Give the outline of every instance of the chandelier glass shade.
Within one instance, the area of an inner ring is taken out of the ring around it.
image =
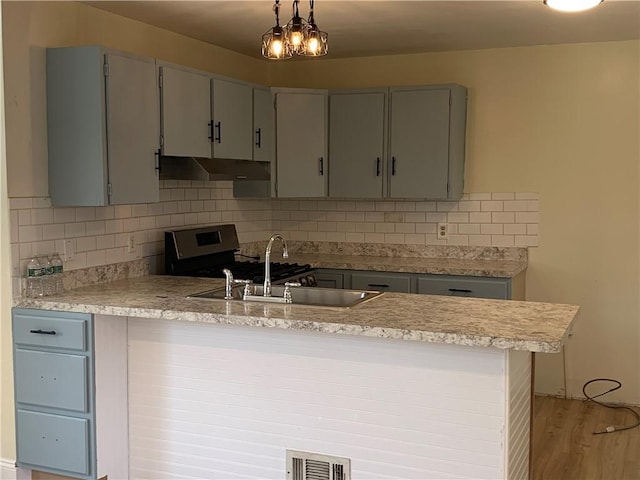
[[[544,4],[548,6],[553,9],[568,12],[576,12],[586,10],[594,7],[598,5],[604,1],[602,0],[543,0]]]
[[[300,17],[298,5],[299,0],[293,0],[292,9],[293,13],[291,18],[283,28],[279,24],[280,0],[276,0],[273,7],[276,19],[276,25],[266,32],[262,37],[262,56],[269,59],[281,59],[290,58],[294,55],[315,57],[326,55],[328,51],[328,32],[321,31],[316,24],[313,9],[315,0],[310,0],[310,11],[308,21]]]

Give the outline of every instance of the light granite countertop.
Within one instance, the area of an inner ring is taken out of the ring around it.
[[[111,315],[256,327],[276,328],[461,345],[522,350],[536,352],[559,352],[580,307],[570,305],[392,293],[387,293],[349,309],[277,304],[187,298],[187,295],[223,286],[224,280],[150,275],[73,289],[62,295],[37,299],[14,298],[14,306],[20,307]]]
[[[286,261],[310,265],[315,268],[326,268],[389,272],[396,272],[426,274],[460,275],[488,277],[513,278],[527,268],[527,262],[519,260],[489,260],[446,258],[392,257],[387,257],[305,253],[292,253]]]

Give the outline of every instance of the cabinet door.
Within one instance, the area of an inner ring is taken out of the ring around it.
[[[326,131],[326,116],[327,96],[322,93],[278,93],[276,104],[276,121],[277,179],[277,197],[325,197],[327,192]]]
[[[60,471],[86,475],[90,474],[90,445],[91,447],[89,420],[84,418],[78,418],[19,409],[16,414],[17,446],[17,460],[20,465],[26,464],[45,469],[54,469]]]
[[[361,272],[359,273],[353,273],[351,277],[351,288],[358,290],[362,289],[367,290],[389,291],[392,292],[411,293],[411,276],[397,273],[389,273]]]
[[[330,96],[330,114],[329,157],[330,161],[329,196],[341,198],[381,198],[383,194],[383,174],[385,123],[385,93],[381,92],[336,94]]]
[[[213,144],[213,157],[220,159],[234,159],[251,160],[253,156],[253,92],[250,86],[239,83],[218,79],[213,79],[211,83],[212,91],[212,107],[214,127],[213,132],[214,139]]]
[[[497,278],[473,278],[465,277],[459,278],[439,275],[419,277],[417,281],[417,293],[422,294],[458,296],[497,299],[511,299],[510,280]]]
[[[57,408],[82,412],[88,412],[87,380],[88,376],[88,360],[86,356],[37,351],[21,349],[15,349],[15,379],[16,401],[32,405]]]
[[[106,85],[108,155],[109,182],[111,186],[110,204],[125,204],[155,202],[159,201],[159,182],[157,166],[158,159],[156,155],[159,147],[159,107],[155,63],[153,59],[141,59],[107,53],[106,58],[108,69]]]
[[[272,95],[270,90],[254,88],[253,93],[254,122],[253,126],[254,134],[253,159],[259,161],[271,162],[273,157],[274,137],[274,107]]]
[[[335,273],[323,272],[316,271],[314,274],[316,278],[317,284],[318,287],[325,288],[341,289],[345,288],[344,283],[344,274],[340,273]]]
[[[405,198],[446,199],[448,194],[449,133],[450,115],[450,89],[426,89],[424,90],[392,90],[390,94],[390,138],[389,197]]]
[[[165,156],[178,156],[210,158],[212,149],[211,140],[211,119],[210,78],[204,75],[167,66],[160,66],[161,84],[160,88],[161,96],[161,123],[163,142],[162,151]]]

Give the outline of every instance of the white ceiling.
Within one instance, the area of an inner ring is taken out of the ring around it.
[[[360,1],[315,0],[315,15],[318,26],[329,33],[329,57],[335,58],[536,45],[638,39],[640,35],[640,0],[607,0],[594,9],[578,13],[565,13],[554,11],[544,5],[541,0],[463,1],[393,1],[378,0]],[[251,56],[259,57],[261,35],[274,25],[273,0],[193,1],[97,1],[85,2],[95,7],[150,24]],[[291,17],[291,1],[281,0],[281,25]],[[300,0],[300,13],[304,18],[308,15],[309,1]]]

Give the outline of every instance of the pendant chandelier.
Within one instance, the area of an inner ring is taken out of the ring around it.
[[[328,32],[321,31],[315,23],[314,12],[314,0],[310,0],[310,7],[308,19],[303,19],[299,13],[299,0],[293,0],[292,7],[292,18],[282,27],[279,22],[280,0],[275,0],[273,7],[275,15],[276,24],[262,36],[262,56],[269,59],[283,59],[290,58],[294,55],[305,56],[325,56],[328,51]]]

